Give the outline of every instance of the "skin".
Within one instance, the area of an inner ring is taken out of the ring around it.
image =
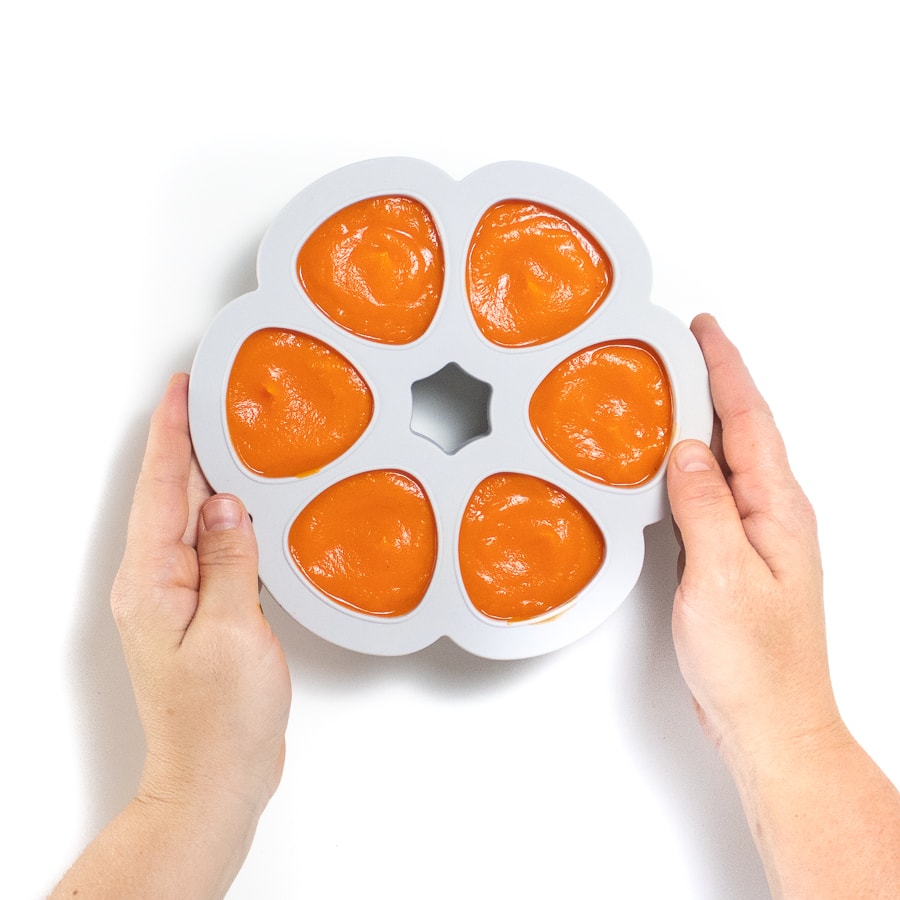
[[[259,817],[279,782],[283,766],[291,684],[284,655],[259,606],[256,541],[248,514],[236,497],[211,494],[193,458],[187,419],[187,375],[175,375],[152,419],[144,462],[135,493],[125,554],[112,591],[112,610],[119,629],[147,744],[146,760],[136,796],[83,853],[52,894],[52,898],[219,898],[224,896],[248,852]]]
[[[755,386],[739,354],[712,317],[703,314],[691,325],[709,367],[712,395],[720,427],[715,443],[720,459],[701,442],[684,442],[676,447],[667,472],[671,507],[684,546],[684,567],[673,608],[673,633],[680,669],[694,697],[700,719],[733,774],[775,898],[810,900],[896,898],[900,889],[900,794],[850,734],[838,711],[831,686],[826,649],[821,565],[814,512],[791,472],[783,443],[770,411]]]
[[[703,315],[691,325],[708,364],[718,427],[714,453],[702,443],[685,440],[674,449],[668,469],[669,496],[684,549],[684,568],[673,606],[673,635],[681,671],[695,699],[698,717],[733,774],[776,900],[889,900],[900,886],[900,795],[848,731],[835,704],[827,662],[820,560],[814,513],[790,470],[782,439],[740,356],[713,318]],[[112,608],[119,628],[147,741],[146,761],[137,796],[85,851],[54,892],[52,898],[163,898],[193,900],[223,897],[247,854],[259,817],[281,778],[291,686],[283,652],[259,609],[256,544],[248,515],[235,497],[211,494],[193,460],[187,424],[187,377],[175,376],[154,416],[130,522],[126,553],[112,593]]]

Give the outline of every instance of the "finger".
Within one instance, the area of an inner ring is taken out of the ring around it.
[[[160,402],[152,416],[144,457],[134,496],[128,531],[128,545],[151,559],[159,559],[177,542],[181,542],[187,530],[189,514],[188,487],[191,469],[192,449],[188,426],[187,401],[188,375],[181,373],[172,377]]]
[[[808,534],[809,504],[791,472],[784,443],[770,410],[755,384],[736,347],[726,336],[714,318],[708,315],[700,315],[691,325],[708,366],[712,398],[721,427],[722,452],[727,479],[748,540],[774,573],[790,570],[794,561],[798,535]]]
[[[200,589],[199,612],[219,617],[241,616],[251,612],[255,615],[260,615],[259,601],[258,558],[257,543],[249,515],[240,500],[230,494],[216,494],[206,501],[200,512],[197,540],[197,552],[200,570]]]
[[[699,343],[707,365],[713,402],[721,427],[722,452],[727,469],[737,480],[733,487],[737,504],[743,515],[752,513],[758,503],[769,500],[771,492],[766,487],[782,488],[791,478],[785,447],[769,407],[757,388],[739,352],[712,316],[704,313],[695,319],[691,327]]]
[[[188,512],[187,529],[182,539],[185,544],[195,548],[197,543],[197,534],[200,510],[204,504],[214,493],[203,473],[195,456],[192,456],[189,472],[187,493],[188,505]]]
[[[192,451],[187,422],[187,374],[174,375],[151,419],[144,459],[135,492],[129,521],[126,551],[111,593],[111,604],[126,650],[160,641],[169,646],[177,646],[195,613],[197,604],[198,570],[195,551],[183,541],[189,529],[191,510],[190,493],[192,489]]]
[[[711,438],[710,437],[709,445],[720,467],[727,478],[730,474],[730,471],[725,460],[722,438],[722,429],[721,422],[718,415],[714,415]]]
[[[687,439],[675,447],[668,464],[667,483],[671,509],[684,548],[686,572],[692,570],[698,573],[728,573],[734,571],[739,557],[749,549],[742,521],[727,482],[711,450],[701,442]]]

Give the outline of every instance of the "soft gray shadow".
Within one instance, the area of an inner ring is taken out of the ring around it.
[[[748,828],[736,789],[719,756],[700,729],[689,692],[681,676],[671,634],[672,601],[677,584],[678,546],[668,520],[646,529],[647,564],[633,592],[619,612],[633,618],[627,631],[635,639],[622,658],[627,661],[621,684],[622,719],[633,731],[635,752],[641,755],[644,767],[671,808],[681,812],[687,835],[686,845],[694,855],[690,871],[706,873],[702,891],[693,895],[692,900],[759,900],[770,897],[766,876]]]
[[[87,825],[94,834],[124,807],[136,790],[145,752],[144,739],[118,634],[109,605],[110,589],[124,550],[127,523],[134,486],[140,466],[150,412],[135,419],[125,433],[92,529],[87,559],[80,586],[81,613],[72,640],[70,658],[75,707],[79,713],[81,740],[90,801]]]
[[[249,240],[239,253],[232,256],[228,265],[223,268],[223,273],[218,288],[218,295],[224,298],[226,302],[253,291],[258,287],[256,272],[256,263],[259,246],[265,232],[261,232],[256,235],[254,240]]]
[[[256,260],[259,243],[263,237],[261,233],[248,239],[238,253],[230,255],[209,296],[192,298],[192,304],[198,307],[197,318],[203,325],[198,331],[173,334],[166,345],[158,348],[159,360],[159,370],[164,373],[180,371],[190,371],[199,343],[207,329],[217,315],[229,302],[257,289]]]
[[[296,622],[264,589],[261,602],[267,618],[281,642],[294,678],[306,685],[314,685],[318,691],[337,694],[365,689],[384,681],[407,681],[434,693],[442,693],[454,697],[469,694],[490,692],[518,677],[524,670],[545,664],[546,657],[506,661],[487,660],[470,654],[445,637],[416,653],[400,656],[377,656],[351,651],[325,641]]]

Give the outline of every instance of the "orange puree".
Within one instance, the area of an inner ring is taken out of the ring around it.
[[[385,344],[406,344],[422,336],[433,319],[439,303],[444,273],[443,253],[432,218],[424,206],[411,198],[380,196],[360,201],[344,208],[323,222],[304,243],[297,258],[297,273],[302,287],[312,302],[337,325],[354,334]]]
[[[542,344],[562,336],[581,324],[605,299],[612,284],[612,266],[603,248],[585,229],[561,213],[531,202],[508,200],[492,206],[479,221],[469,247],[467,266],[467,287],[470,306],[478,328],[492,343],[505,347],[521,347]]]
[[[659,471],[669,446],[673,420],[671,389],[663,365],[652,350],[639,342],[615,341],[589,347],[566,359],[550,372],[533,394],[529,407],[530,423],[548,450],[570,469],[584,476],[608,485],[633,487],[645,483]]]
[[[315,587],[341,605],[377,616],[399,616],[411,612],[423,598],[434,572],[437,549],[436,523],[432,507],[420,484],[410,476],[400,471],[376,470],[350,476],[326,489],[309,503],[291,525],[288,538],[290,553],[302,573]]]
[[[461,524],[459,536],[459,560],[462,579],[467,594],[474,607],[490,618],[515,621],[529,619],[556,609],[574,598],[590,582],[601,566],[605,553],[605,541],[596,523],[581,505],[561,489],[533,476],[504,473],[490,476],[481,482],[470,499]]]
[[[373,401],[371,390],[354,366],[333,348],[311,336],[280,328],[266,328],[251,334],[240,347],[229,374],[226,398],[226,415],[231,442],[243,464],[256,474],[273,478],[308,475],[345,453],[364,432],[372,417]]]

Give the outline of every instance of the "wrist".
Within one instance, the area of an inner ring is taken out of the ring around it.
[[[198,858],[214,861],[231,882],[249,852],[259,820],[274,790],[274,786],[264,784],[241,771],[231,772],[211,759],[202,767],[170,759],[160,761],[151,754],[146,759],[139,787],[132,804],[151,827],[159,825],[169,834],[177,831],[179,844],[194,848]]]
[[[802,717],[784,718],[780,721],[747,723],[722,733],[720,743],[720,751],[726,765],[740,784],[741,779],[751,774],[757,777],[777,778],[781,776],[796,777],[797,773],[828,765],[856,743],[836,709],[825,703],[825,708],[816,714],[809,711]]]
[[[900,857],[896,836],[900,831],[900,794],[855,739],[838,716],[829,724],[814,730],[777,733],[725,756],[736,782],[747,819],[776,898],[813,898],[823,900],[851,897],[893,898],[900,873]]]
[[[186,777],[179,775],[167,777],[147,766],[142,776],[138,791],[133,801],[150,819],[157,818],[177,825],[185,831],[200,829],[215,836],[220,841],[231,841],[237,845],[247,839],[248,846],[260,817],[270,797],[268,792],[263,793],[249,784],[245,785],[225,776]]]
[[[255,831],[257,816],[248,814],[246,809],[235,811],[229,804],[190,794],[161,796],[142,789],[122,811],[91,843],[63,878],[51,896],[60,900],[78,895],[104,900],[141,900],[148,897],[164,897],[168,900],[220,900],[225,897],[247,854]]]
[[[167,883],[185,890],[185,897],[224,897],[250,850],[262,808],[248,802],[241,796],[222,791],[179,790],[160,793],[147,790],[143,785],[125,811],[139,824],[139,830],[153,845],[160,859],[165,861]]]
[[[242,754],[231,747],[199,753],[191,745],[185,753],[172,748],[172,741],[164,749],[151,744],[146,757],[138,791],[138,798],[169,806],[174,810],[182,810],[187,817],[199,814],[218,816],[227,821],[257,821],[277,788],[284,763],[284,741],[278,748],[272,748],[271,758],[264,761],[245,762]]]

